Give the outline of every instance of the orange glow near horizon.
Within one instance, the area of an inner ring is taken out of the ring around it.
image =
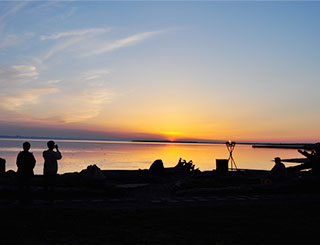
[[[282,117],[275,120],[271,120],[273,113],[270,117],[267,112],[260,116],[260,108],[252,103],[243,105],[236,110],[228,103],[222,105],[219,97],[213,97],[204,90],[197,96],[205,100],[183,100],[178,96],[170,96],[165,100],[151,100],[161,92],[166,93],[160,90],[150,94],[136,94],[137,97],[115,97],[113,103],[107,104],[95,113],[91,115],[92,117],[75,122],[65,121],[58,115],[63,114],[59,109],[56,117],[35,119],[38,113],[42,117],[41,111],[20,117],[21,122],[16,119],[16,124],[33,128],[53,129],[52,133],[48,132],[42,133],[35,129],[29,130],[35,136],[53,136],[64,137],[64,132],[69,132],[68,137],[84,138],[127,139],[167,140],[171,141],[184,140],[206,141],[215,140],[229,140],[247,142],[316,142],[320,140],[320,134],[314,129],[318,128],[317,119],[307,121],[296,118],[290,120]],[[195,96],[194,94],[185,92],[184,96],[189,97]],[[194,87],[191,92],[198,92]],[[18,132],[12,135],[22,134]],[[147,104],[146,101],[153,101]]]
[[[139,121],[135,121],[133,117],[129,126],[128,121],[125,120],[121,123],[117,121],[118,125],[117,130],[111,131],[105,126],[99,123],[106,121],[100,119],[98,123],[93,121],[91,123],[84,126],[78,125],[79,130],[85,129],[96,133],[100,132],[102,136],[109,133],[123,137],[121,138],[136,139],[165,140],[171,141],[186,140],[204,141],[217,140],[226,141],[230,139],[236,142],[295,142],[317,142],[320,140],[315,137],[314,132],[308,129],[297,131],[294,134],[290,131],[277,130],[264,128],[258,129],[257,127],[253,127],[248,122],[248,126],[243,125],[239,125],[239,127],[232,127],[227,122],[225,125],[221,124],[209,125],[197,124],[193,121],[180,124],[180,125],[173,120],[169,122],[158,122],[148,121],[143,124]],[[113,124],[110,128],[116,128]],[[172,128],[173,130],[167,130],[167,128]]]
[[[122,139],[126,140],[135,139],[165,140],[172,141],[186,140],[203,141],[218,140],[227,141],[229,138],[236,142],[292,142],[296,143],[301,142],[309,142],[311,143],[320,141],[320,137],[316,135],[313,128],[303,127],[294,128],[282,125],[265,124],[253,124],[250,122],[236,122],[228,120],[220,121],[212,119],[207,121],[215,122],[213,123],[205,122],[201,111],[198,116],[190,117],[186,120],[181,111],[180,116],[172,115],[159,114],[157,118],[145,115],[142,115],[144,120],[133,115],[129,120],[125,119],[122,115],[118,117],[109,116],[116,119],[112,121],[103,115],[86,122],[72,123],[51,122],[50,125],[47,121],[39,122],[28,122],[23,125],[27,127],[41,129],[38,133],[36,129],[34,130],[35,134],[31,136],[44,136],[40,134],[47,128],[46,136],[66,137],[75,138],[90,138],[113,139]],[[70,129],[68,136],[63,135]]]
[[[179,138],[178,139],[179,135],[181,138],[182,134],[183,133],[172,131],[168,132],[164,132],[163,134],[165,137],[165,138],[172,142],[178,140]]]

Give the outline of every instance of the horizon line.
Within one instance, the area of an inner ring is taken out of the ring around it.
[[[111,139],[103,138],[105,139],[97,138],[82,138],[68,137],[70,138],[62,137],[39,136],[28,136],[14,135],[16,136],[8,135],[0,135],[0,138],[5,139],[31,139],[48,140],[52,139],[57,140],[73,140],[96,141],[106,141],[121,142],[144,143],[173,143],[171,144],[177,143],[200,144],[224,144],[229,141],[227,140],[174,140],[174,141],[159,139]],[[236,144],[245,144],[249,145],[260,144],[287,144],[291,145],[302,144],[313,144],[315,143],[307,142],[273,142],[241,141],[237,141]]]

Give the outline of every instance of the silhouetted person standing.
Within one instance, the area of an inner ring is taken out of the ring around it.
[[[48,148],[49,149],[43,152],[44,162],[44,188],[48,199],[53,199],[53,195],[55,188],[56,175],[58,170],[58,165],[57,160],[61,160],[62,156],[58,148],[58,144],[57,146],[54,141],[48,141],[47,144]],[[56,149],[56,151],[53,150]]]
[[[23,145],[23,151],[19,152],[16,163],[18,168],[17,171],[18,183],[19,193],[19,197],[22,202],[26,201],[30,198],[29,195],[30,183],[31,179],[34,175],[33,169],[34,169],[36,162],[35,157],[34,159],[33,153],[29,152],[30,147],[31,149],[31,144],[28,142],[24,142]]]

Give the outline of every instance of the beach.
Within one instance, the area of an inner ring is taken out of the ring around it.
[[[187,207],[166,207],[142,209],[135,209],[121,208],[111,209],[107,207],[64,207],[54,206],[19,208],[14,207],[8,208],[2,208],[1,241],[6,244],[165,244],[266,244],[295,243],[312,244],[317,238],[317,227],[319,222],[318,209],[319,203],[308,204],[293,203],[289,204],[239,205],[233,206],[203,207],[199,206]]]
[[[105,178],[78,173],[70,173],[58,176],[54,201],[44,199],[41,174],[34,177],[30,194],[32,200],[28,203],[21,205],[17,200],[14,177],[9,175],[1,177],[1,196],[0,203],[3,221],[1,225],[2,236],[1,240],[7,244],[82,244],[86,243],[95,244],[200,244],[262,244],[277,243],[282,240],[288,242],[307,242],[316,239],[320,199],[318,183],[307,176],[301,176],[302,180],[274,185],[263,185],[258,181],[267,172],[230,172],[222,176],[212,171],[188,173],[172,173],[152,174],[148,171],[102,171]]]

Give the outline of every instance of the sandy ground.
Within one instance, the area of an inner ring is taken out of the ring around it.
[[[285,204],[258,204],[207,206],[200,206],[194,205],[190,207],[159,206],[151,208],[111,208],[98,206],[76,205],[63,207],[56,204],[40,205],[1,207],[2,219],[1,226],[1,244],[268,244],[293,243],[310,244],[317,240],[318,234],[318,226],[320,221],[319,210],[319,203],[307,204],[296,203],[292,204]]]
[[[1,180],[0,191],[0,208],[1,212],[0,233],[1,244],[290,244],[310,244],[317,240],[318,234],[320,198],[319,188],[308,183],[303,185],[268,187],[258,185],[252,178],[247,179],[230,176],[224,177],[217,182],[218,177],[210,182],[213,176],[198,176],[186,177],[168,176],[164,177],[132,176],[126,174],[122,177],[118,173],[113,176],[108,176],[108,180],[98,183],[87,182],[80,185],[74,178],[60,179],[56,191],[54,201],[49,201],[44,198],[41,182],[41,177],[37,177],[31,189],[32,200],[26,204],[22,204],[17,200],[16,189],[11,185],[9,179]]]

